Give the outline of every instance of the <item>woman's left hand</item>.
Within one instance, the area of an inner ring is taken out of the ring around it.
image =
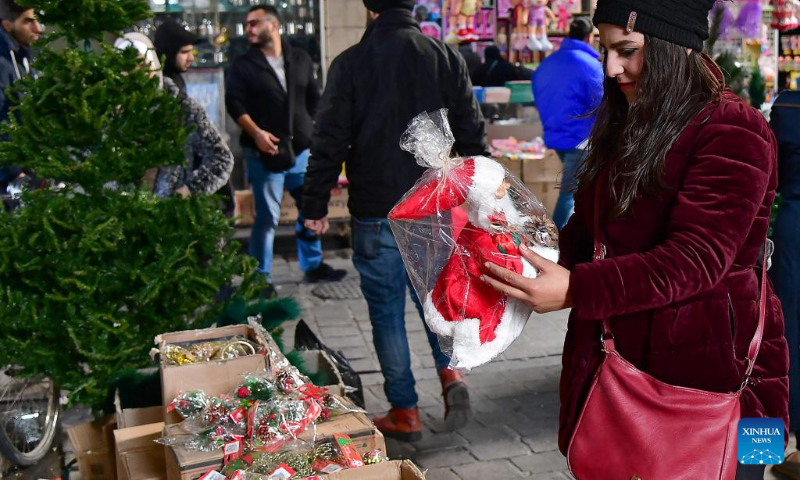
[[[537,313],[541,314],[572,307],[572,299],[569,291],[570,271],[542,257],[523,245],[520,246],[520,254],[539,271],[539,275],[535,279],[528,278],[490,262],[484,263],[489,275],[482,275],[481,280],[500,292],[510,297],[521,300]]]

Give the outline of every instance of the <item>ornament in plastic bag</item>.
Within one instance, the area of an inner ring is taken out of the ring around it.
[[[250,409],[248,413],[248,435],[252,448],[263,447],[268,450],[272,449],[302,433],[317,420],[322,410],[319,404],[312,399],[307,400],[291,399],[276,399],[269,402],[257,402]]]
[[[792,0],[771,0],[771,4],[774,9],[772,13],[772,20],[771,27],[781,32],[783,32],[797,28],[800,24],[798,20],[796,6]]]
[[[270,380],[265,372],[257,372],[255,373],[249,373],[244,375],[244,382],[236,387],[233,391],[231,396],[238,400],[240,407],[249,408],[254,403],[258,401],[268,401],[273,399],[277,394],[277,387],[274,381]]]
[[[443,351],[451,357],[451,367],[469,369],[486,363],[502,352],[519,336],[532,312],[524,303],[501,294],[479,279],[485,273],[484,263],[491,262],[529,278],[535,278],[539,273],[520,253],[520,245],[524,244],[536,253],[555,263],[558,259],[558,232],[541,202],[514,176],[493,159],[483,157],[449,158],[454,139],[449,127],[446,109],[432,114],[423,114],[412,120],[401,141],[401,148],[415,155],[419,164],[428,168],[419,181],[390,212],[389,221],[411,280],[423,306],[426,321],[433,332],[438,333]]]
[[[186,392],[182,392],[178,395],[173,400],[168,406],[167,411],[169,412],[174,411],[180,415],[182,419],[193,417],[203,412],[210,402],[209,397],[201,390],[193,390]]]

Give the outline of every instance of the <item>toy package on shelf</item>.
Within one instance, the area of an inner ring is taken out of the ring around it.
[[[498,159],[518,160],[539,159],[543,158],[546,150],[545,144],[541,137],[537,137],[532,141],[520,141],[513,137],[505,139],[496,139],[492,141],[491,146],[492,157]]]
[[[496,291],[479,279],[485,273],[484,262],[492,262],[529,278],[535,278],[539,273],[520,253],[520,248],[527,248],[552,261],[558,261],[557,239],[558,232],[542,204],[521,181],[492,159],[483,157],[449,158],[454,139],[448,123],[446,109],[430,114],[423,114],[413,119],[401,141],[401,147],[415,155],[419,164],[428,168],[421,179],[390,212],[389,220],[413,285],[423,305],[426,322],[439,337],[443,350],[450,355],[452,368],[473,368],[489,361],[502,352],[518,337],[532,312],[529,307]]]

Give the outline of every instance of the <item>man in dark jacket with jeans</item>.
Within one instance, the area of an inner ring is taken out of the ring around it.
[[[302,205],[301,192],[306,169],[313,125],[312,116],[316,110],[320,95],[314,76],[314,68],[310,55],[299,49],[294,49],[280,38],[280,15],[272,6],[254,6],[247,15],[246,32],[251,46],[248,52],[236,60],[226,72],[226,105],[228,112],[242,129],[240,141],[246,162],[248,178],[252,186],[256,213],[249,246],[250,255],[259,261],[258,271],[264,274],[270,284],[274,237],[280,214],[284,186],[297,202],[298,208]],[[320,238],[304,228],[302,215],[295,226],[300,269],[305,271],[304,279],[312,283],[322,280],[339,280],[347,273],[343,270],[335,270],[323,262]],[[274,290],[271,286],[265,294],[270,297]]]
[[[361,289],[368,303],[374,342],[385,379],[384,389],[392,408],[387,417],[375,418],[375,423],[386,436],[412,441],[422,436],[404,321],[404,311],[408,279],[400,253],[388,224],[387,215],[399,199],[412,188],[424,171],[411,155],[400,150],[399,141],[410,120],[421,112],[449,108],[449,119],[456,142],[452,151],[462,155],[484,154],[486,150],[484,122],[472,92],[466,63],[459,53],[443,43],[425,36],[412,16],[413,0],[364,0],[373,21],[360,42],[337,57],[329,70],[328,81],[317,116],[312,151],[303,194],[303,212],[308,227],[320,234],[327,229],[327,204],[344,160],[350,186],[349,195],[354,251],[353,261],[361,276]],[[470,419],[468,392],[460,374],[448,368],[449,358],[441,351],[437,337],[425,327],[442,383],[447,427],[455,430]],[[423,310],[412,288],[411,296],[421,315]]]

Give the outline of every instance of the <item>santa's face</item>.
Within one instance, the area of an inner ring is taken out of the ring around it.
[[[503,199],[506,196],[508,188],[510,187],[510,183],[506,180],[504,180],[498,188],[496,192],[496,199],[501,200],[499,199]]]

